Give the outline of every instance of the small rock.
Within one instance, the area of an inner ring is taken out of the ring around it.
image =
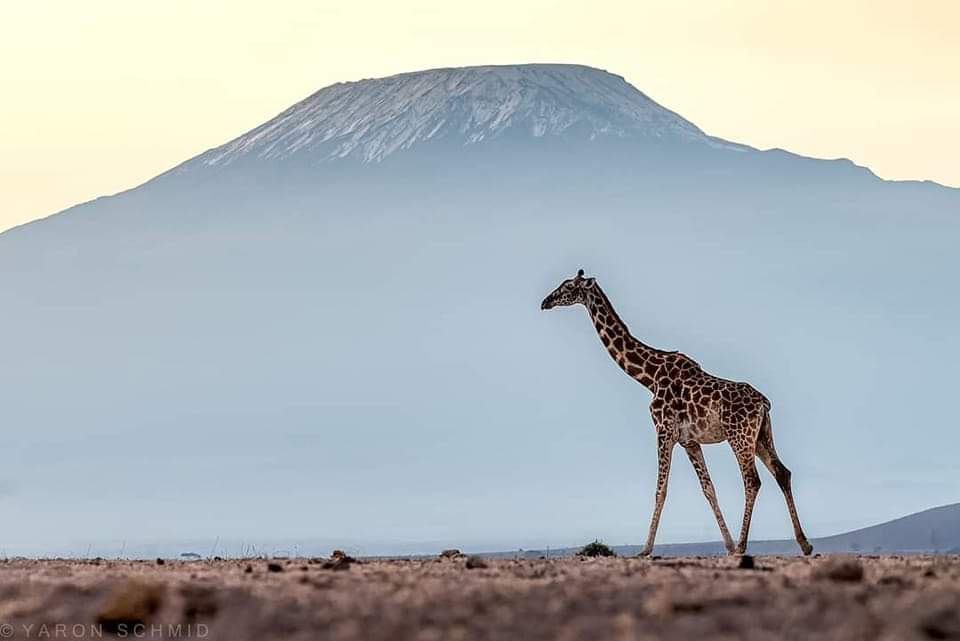
[[[814,571],[814,578],[825,579],[840,582],[860,582],[863,578],[864,574],[863,567],[859,560],[853,559],[830,559],[819,565]]]
[[[253,568],[251,565],[247,565],[244,571],[245,573],[249,573],[248,574],[253,572]]]
[[[156,560],[156,564],[159,565],[165,565],[165,560],[162,558],[157,558]]]
[[[340,571],[349,570],[351,564],[356,561],[351,557],[344,555],[345,556],[335,557],[330,560],[325,562],[321,567],[327,570]]]
[[[960,615],[955,608],[946,607],[932,612],[923,617],[919,623],[919,627],[926,637],[932,639],[956,639],[960,638]]]
[[[488,566],[484,559],[476,555],[472,555],[467,558],[465,565],[467,569],[478,569],[487,568]]]
[[[153,615],[159,611],[163,601],[163,587],[133,579],[129,579],[113,589],[104,606],[96,616],[96,621],[106,630],[114,634],[120,634],[131,631],[136,625],[145,625]]]
[[[282,572],[284,568],[278,563],[267,563],[267,570],[270,572]]]
[[[738,565],[738,569],[755,569],[755,564],[754,558],[752,555],[748,555],[744,554],[740,558]]]
[[[661,587],[643,601],[642,608],[649,614],[657,617],[666,618],[671,617],[675,612],[673,595],[670,589]]]
[[[181,594],[184,600],[183,611],[184,620],[188,623],[199,622],[208,622],[217,614],[219,607],[215,591],[209,587],[200,587],[188,584],[181,588]]]

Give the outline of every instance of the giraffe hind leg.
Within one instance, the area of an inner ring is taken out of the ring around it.
[[[791,481],[791,472],[781,461],[775,449],[773,442],[771,421],[769,415],[766,415],[757,444],[757,455],[776,480],[784,495],[793,526],[796,539],[804,555],[810,555],[813,549],[802,529],[792,494]]]
[[[735,447],[735,453],[742,473],[745,493],[745,500],[742,525],[739,539],[736,549],[736,554],[744,554],[746,550],[753,510],[755,502],[761,483],[754,461],[754,454],[753,447]]]

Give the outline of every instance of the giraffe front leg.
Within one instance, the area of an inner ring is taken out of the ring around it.
[[[655,505],[645,546],[639,554],[641,556],[648,556],[652,551],[666,494],[674,441],[662,430],[658,430],[658,474]]]
[[[685,449],[692,465],[700,481],[703,492],[714,514],[722,536],[725,548],[728,554],[733,554],[735,550],[734,545],[718,503],[716,492],[707,468],[700,445],[694,441],[688,444],[681,443]]]

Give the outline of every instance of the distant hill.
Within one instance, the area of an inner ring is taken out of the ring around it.
[[[960,502],[926,510],[886,522],[840,534],[811,540],[815,553],[859,553],[863,554],[918,553],[933,553],[960,554]],[[664,544],[655,546],[654,554],[666,556],[709,555],[725,553],[720,541],[696,543]],[[780,540],[750,541],[749,552],[755,554],[799,554],[796,542],[791,539]],[[633,555],[638,553],[642,545],[614,546],[617,553],[623,555]],[[552,550],[551,554],[567,555],[575,553],[576,549],[569,548],[561,550]],[[541,551],[526,551],[527,555],[539,556]]]
[[[960,502],[927,510],[873,526],[817,540],[820,550],[826,552],[850,551],[858,549],[862,552],[935,552],[960,553]]]
[[[583,532],[633,532],[645,527],[656,469],[647,392],[614,366],[582,309],[543,313],[542,297],[582,266],[602,284],[637,337],[657,348],[683,350],[713,374],[753,383],[772,400],[777,445],[793,476],[804,526],[813,529],[864,496],[896,505],[953,501],[960,434],[946,427],[960,358],[960,297],[953,295],[960,266],[960,190],[927,183],[886,181],[847,160],[817,160],[776,149],[764,151],[710,135],[614,74],[580,65],[533,65],[430,70],[324,87],[281,114],[129,191],[95,200],[0,234],[0,404],[4,429],[14,436],[0,473],[4,522],[0,553],[71,551],[127,554],[146,537],[199,539],[170,553],[208,553],[217,537],[239,537],[230,554],[257,538],[284,541],[321,536],[334,541],[491,541],[577,541]],[[696,488],[696,497],[668,501],[669,522],[713,525]],[[756,530],[790,532],[782,511],[759,509]],[[711,466],[718,487],[743,487],[736,469]],[[767,482],[763,501],[781,502],[774,482]],[[920,528],[915,546],[930,547],[930,528]],[[393,554],[410,548],[384,545],[364,548]]]

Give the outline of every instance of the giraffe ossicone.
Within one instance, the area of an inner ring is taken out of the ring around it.
[[[652,551],[666,494],[673,448],[679,443],[684,449],[699,478],[703,492],[715,516],[728,554],[743,554],[746,549],[753,507],[761,484],[754,458],[759,458],[775,478],[784,495],[793,525],[795,537],[803,553],[808,556],[813,550],[802,529],[792,494],[791,473],[781,461],[774,447],[769,400],[749,384],[722,379],[706,372],[693,360],[680,352],[659,350],[646,345],[631,334],[594,278],[585,278],[581,268],[575,277],[564,281],[542,301],[541,310],[580,304],[587,309],[602,343],[619,367],[653,393],[650,409],[657,437],[658,475],[654,508],[647,539],[641,555],[648,555]],[[729,442],[738,462],[745,487],[745,506],[739,540],[735,546],[725,523],[700,445],[722,442]]]

